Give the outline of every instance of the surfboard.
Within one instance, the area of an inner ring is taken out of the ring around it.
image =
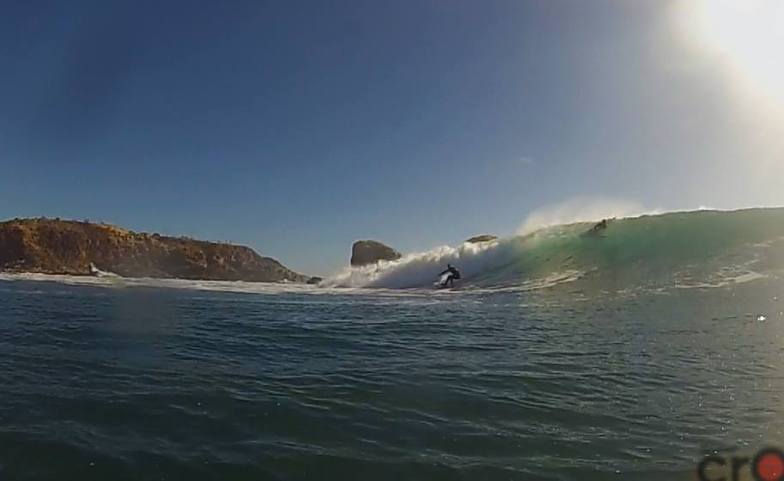
[[[439,276],[439,277],[435,284],[440,287],[444,287],[444,284],[449,277],[451,273],[447,272]]]
[[[449,289],[454,287],[454,283],[449,283],[451,284],[447,286],[443,284],[446,282],[446,281],[450,274],[448,271],[447,273],[440,275],[438,281],[434,282],[434,286],[439,289]],[[455,281],[459,281],[459,278],[456,278]]]

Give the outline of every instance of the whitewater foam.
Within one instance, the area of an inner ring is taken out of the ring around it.
[[[129,278],[116,275],[112,276],[86,276],[36,273],[22,273],[0,272],[0,281],[17,282],[30,282],[53,283],[71,286],[80,286],[112,289],[157,288],[238,293],[245,294],[267,294],[271,295],[282,294],[328,295],[333,294],[348,295],[366,293],[366,289],[358,288],[319,286],[297,283],[285,283],[180,279],[168,278]],[[419,292],[379,288],[374,290],[377,295],[392,297],[403,297],[416,296]]]
[[[514,260],[520,249],[519,238],[508,238],[489,242],[473,243],[465,242],[456,247],[440,246],[429,251],[409,254],[395,261],[381,261],[373,265],[346,268],[336,275],[322,282],[323,286],[338,287],[366,287],[411,288],[431,286],[435,281],[439,273],[445,269],[448,263],[458,265],[463,277],[474,277],[484,272],[499,268],[505,264]]]

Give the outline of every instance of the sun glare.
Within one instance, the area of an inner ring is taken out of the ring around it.
[[[784,0],[687,0],[681,5],[687,5],[683,19],[689,32],[700,47],[711,53],[719,55],[746,86],[784,106]]]

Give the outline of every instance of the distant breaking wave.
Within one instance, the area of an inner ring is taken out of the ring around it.
[[[729,282],[746,282],[784,271],[784,208],[771,209],[751,209],[727,212],[706,210],[649,215],[612,220],[607,229],[596,235],[585,235],[594,222],[583,222],[545,227],[530,233],[478,244],[464,243],[455,247],[441,246],[426,252],[408,254],[395,261],[383,261],[373,265],[345,269],[321,284],[330,287],[401,288],[419,288],[432,286],[438,275],[450,262],[462,271],[461,289],[531,289],[575,282],[598,288],[616,289],[639,286],[702,287],[723,285]]]
[[[90,263],[89,267],[91,274],[97,277],[102,278],[119,278],[122,277],[115,273],[98,269],[93,263]]]

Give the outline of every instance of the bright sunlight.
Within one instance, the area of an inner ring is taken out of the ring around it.
[[[682,19],[685,23],[688,31],[699,47],[722,57],[746,87],[784,105],[784,65],[782,50],[784,43],[784,1],[776,0],[691,0],[683,3],[684,7]]]

